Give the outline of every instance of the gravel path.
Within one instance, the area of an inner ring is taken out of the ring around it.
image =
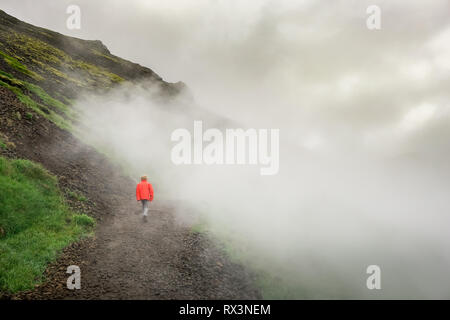
[[[85,195],[88,199],[83,208],[96,218],[98,224],[95,236],[73,244],[64,250],[57,261],[49,265],[45,273],[46,280],[34,289],[4,298],[21,299],[257,299],[262,297],[254,286],[253,275],[242,266],[229,261],[219,246],[207,235],[192,232],[190,227],[176,221],[170,203],[158,203],[158,194],[150,208],[148,221],[144,222],[140,213],[140,204],[134,200],[135,186],[133,181],[120,174],[121,170],[92,148],[83,144],[69,133],[58,128],[43,117],[34,116],[32,120],[27,120],[24,115],[31,110],[23,106],[11,92],[0,87],[0,131],[16,146],[14,150],[2,151],[3,156],[25,158],[42,163],[49,171],[58,176],[60,187],[64,190],[75,190]],[[81,290],[66,289],[66,270],[69,265],[78,265],[81,269]],[[70,203],[76,210],[79,204]]]

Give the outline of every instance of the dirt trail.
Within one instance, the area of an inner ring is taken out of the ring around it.
[[[158,193],[150,207],[148,222],[143,222],[140,205],[134,200],[135,184],[130,179],[120,174],[120,170],[92,148],[81,143],[70,134],[58,128],[46,119],[35,114],[31,120],[26,119],[25,114],[30,111],[18,101],[13,93],[0,87],[0,133],[6,134],[9,141],[15,143],[16,149],[0,151],[4,156],[25,158],[42,163],[49,171],[58,176],[60,187],[64,190],[77,190],[88,197],[86,205],[89,213],[95,217],[98,223],[95,237],[85,239],[66,248],[58,260],[50,265],[45,273],[46,281],[34,289],[9,297],[15,299],[255,299],[262,298],[254,286],[253,276],[243,267],[228,260],[218,246],[206,235],[193,233],[189,226],[177,223],[169,203],[158,203]],[[66,285],[67,276],[66,270],[69,265],[78,265],[81,269],[81,290],[67,290]],[[17,112],[23,116],[17,118]]]
[[[29,299],[55,298],[60,299],[253,299],[262,298],[253,286],[252,277],[242,266],[229,262],[219,248],[203,235],[192,233],[189,228],[177,224],[169,208],[155,203],[151,206],[147,222],[143,221],[139,205],[134,201],[129,201],[122,207],[118,207],[115,213],[98,228],[95,238],[86,240],[66,249],[61,258],[47,270],[48,281],[34,290],[19,294],[14,298]],[[73,264],[81,267],[82,290],[69,290],[64,286],[68,276],[65,272],[66,267]]]

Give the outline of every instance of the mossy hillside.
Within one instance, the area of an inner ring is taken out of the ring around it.
[[[100,40],[84,40],[71,37],[26,23],[15,18],[0,9],[0,50],[19,60],[29,69],[45,77],[45,82],[52,82],[58,86],[62,86],[54,77],[61,76],[61,74],[49,72],[48,78],[45,72],[39,72],[38,67],[42,71],[53,71],[57,70],[70,79],[81,81],[85,89],[95,89],[105,85],[113,86],[123,81],[139,81],[144,79],[158,82],[162,87],[171,89],[167,92],[178,93],[180,89],[180,84],[171,84],[166,82],[150,69],[111,54],[108,49]],[[74,98],[70,93],[70,85],[74,84],[69,82],[64,95],[70,99]],[[47,91],[50,89],[44,85],[39,85]]]
[[[5,78],[13,79],[14,77],[10,74],[1,70],[0,71],[0,76],[7,77]]]
[[[66,36],[53,31],[31,25],[15,18],[0,10],[0,66],[1,84],[9,89],[14,88],[13,92],[17,94],[19,99],[38,112],[40,110],[47,114],[48,118],[52,120],[57,119],[57,124],[61,127],[70,128],[70,123],[76,115],[67,111],[72,110],[73,102],[81,95],[87,93],[103,93],[126,81],[134,82],[146,80],[156,83],[169,95],[173,95],[179,92],[183,86],[164,82],[156,73],[149,69],[111,54],[104,44],[97,40],[84,40]],[[12,80],[22,81],[23,86],[13,83]],[[45,109],[40,106],[46,106],[50,113]]]
[[[67,117],[71,118],[75,115],[71,109],[67,105],[56,99],[52,97],[39,86],[23,80],[16,79],[11,75],[7,73],[0,70],[0,80],[12,86],[18,87],[22,90],[25,89],[34,94],[40,98],[43,104],[55,110],[58,110],[66,114]]]
[[[120,60],[116,57],[110,56],[112,55],[107,55],[95,49],[92,49],[92,53],[94,53],[94,55],[104,58],[110,61],[115,63],[120,64]]]
[[[76,111],[72,108],[74,97],[70,98],[70,93],[97,88],[107,89],[124,81],[121,77],[102,68],[80,60],[74,59],[63,51],[48,44],[41,40],[0,27],[0,59],[4,59],[0,63],[0,85],[14,92],[21,102],[36,112],[52,121],[61,128],[68,130],[72,129],[72,123],[77,117]]]
[[[28,107],[40,115],[48,119],[54,123],[59,127],[66,130],[72,130],[72,122],[70,119],[74,117],[74,112],[64,105],[64,107],[55,101],[40,88],[29,83],[15,79],[11,79],[0,75],[0,85],[12,91],[24,105]],[[48,103],[48,106],[35,101],[30,95],[30,93],[34,93],[47,103]],[[58,109],[63,112],[67,112],[65,117],[49,108]]]
[[[17,59],[25,60],[28,65],[32,65],[42,77],[49,76],[59,78],[63,80],[68,81],[73,85],[85,88],[94,84],[97,86],[110,87],[115,84],[123,82],[123,78],[103,68],[81,60],[73,58],[64,51],[54,47],[43,41],[14,31],[7,34],[1,34],[0,30],[0,38],[5,38],[8,42],[8,48],[4,49],[9,53],[14,53]]]
[[[13,293],[18,291],[30,289],[43,280],[42,275],[48,263],[56,259],[60,251],[69,244],[92,233],[95,222],[92,218],[84,214],[78,214],[70,210],[58,186],[57,178],[37,164],[26,160],[9,160],[0,156],[0,291]]]

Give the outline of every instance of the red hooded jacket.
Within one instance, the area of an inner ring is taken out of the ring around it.
[[[154,193],[153,188],[151,184],[144,180],[137,185],[136,190],[136,197],[137,201],[144,200],[148,200],[153,201]]]

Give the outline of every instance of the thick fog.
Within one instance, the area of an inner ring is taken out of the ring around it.
[[[150,67],[168,81],[184,81],[190,92],[169,103],[162,103],[157,89],[148,89],[149,84],[121,87],[106,95],[80,97],[77,106],[83,114],[84,137],[116,158],[137,177],[146,172],[163,199],[177,204],[176,216],[184,223],[206,222],[216,235],[227,239],[244,252],[248,264],[268,272],[297,288],[292,298],[450,298],[450,281],[447,273],[450,268],[449,231],[450,193],[450,91],[450,5],[448,1],[435,1],[425,4],[420,1],[194,1],[78,1],[83,16],[81,31],[65,30],[65,1],[41,1],[42,5],[31,7],[31,1],[2,1],[2,9],[27,21],[78,37],[103,40],[112,53]],[[176,128],[185,128],[193,133],[194,120],[202,120],[204,128],[279,129],[279,172],[274,175],[260,175],[260,165],[175,165],[171,160],[172,149],[176,144],[170,137]],[[370,264],[381,267],[382,290],[368,290],[366,269]],[[366,7],[375,3],[381,8],[381,30],[368,30]],[[49,17],[48,8],[63,13]]]

